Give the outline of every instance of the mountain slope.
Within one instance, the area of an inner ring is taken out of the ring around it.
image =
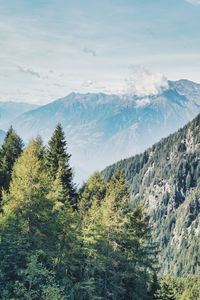
[[[182,80],[177,82],[169,82],[169,88],[157,95],[141,98],[136,96],[124,95],[123,96],[99,94],[77,94],[73,93],[64,98],[55,101],[46,105],[25,113],[16,119],[13,126],[22,137],[26,141],[40,133],[45,141],[49,139],[57,123],[60,122],[64,128],[69,146],[69,150],[72,154],[72,163],[76,169],[83,173],[76,177],[85,177],[96,169],[100,169],[118,160],[135,154],[144,150],[163,137],[175,131],[192,119],[200,110],[200,85],[186,80]]]
[[[13,120],[23,113],[36,108],[39,106],[37,105],[25,103],[7,102],[0,102],[0,128],[4,129],[2,130],[7,130],[10,125],[12,124]]]
[[[168,274],[182,276],[186,276],[189,274],[200,274],[200,264],[199,260],[200,250],[200,113],[194,120],[174,134],[162,140],[147,150],[142,154],[120,161],[121,167],[130,185],[133,203],[144,201],[145,206],[150,217],[153,227],[155,239],[159,244],[161,252],[159,258],[162,274]],[[116,170],[118,164],[114,164],[103,171],[105,177]]]

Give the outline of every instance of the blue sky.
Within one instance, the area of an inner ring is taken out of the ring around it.
[[[195,81],[200,83],[200,0],[100,0],[14,0],[10,1],[0,0],[0,76],[1,84],[0,101],[22,101],[43,104],[64,96],[73,91],[78,92],[95,92],[118,93],[125,92],[133,75],[142,69],[149,70],[151,77],[160,78],[157,73],[163,73],[164,77],[173,80],[184,78]]]

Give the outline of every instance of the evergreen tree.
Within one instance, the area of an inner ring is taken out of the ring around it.
[[[160,286],[159,285],[158,276],[157,278],[157,274],[155,271],[153,274],[152,281],[150,285],[150,289],[149,294],[151,300],[156,300],[157,298],[156,299],[156,294]]]
[[[44,160],[46,155],[46,150],[44,144],[43,146],[43,141],[41,136],[39,135],[38,135],[35,140],[35,143],[37,147],[39,152],[37,153],[39,154],[38,157],[40,160]]]
[[[154,258],[154,245],[148,244],[149,234],[148,221],[141,207],[130,208],[128,188],[123,176],[119,167],[116,173],[112,177],[107,184],[107,189],[104,199],[99,203],[97,199],[94,199],[83,221],[82,233],[83,235],[83,251],[85,255],[82,288],[85,293],[85,286],[87,286],[87,293],[83,299],[96,299],[100,298],[107,299],[148,299],[147,290],[153,274]]]
[[[49,180],[45,173],[44,164],[40,161],[38,148],[33,140],[29,146],[19,158],[13,168],[12,179],[8,193],[3,192],[3,212],[0,224],[1,233],[0,242],[0,287],[1,285],[0,294],[4,293],[7,289],[8,294],[7,299],[12,299],[16,282],[19,281],[26,287],[26,280],[25,271],[28,266],[28,259],[38,251],[40,251],[40,262],[51,261],[54,251],[55,240],[53,232],[54,224],[52,212],[53,205],[53,201],[47,197],[49,190]]]
[[[67,153],[67,149],[66,144],[64,132],[60,124],[58,124],[48,144],[49,146],[47,152],[47,164],[50,174],[54,181],[56,179],[57,173],[59,170],[59,175],[63,188],[63,192],[65,196],[65,199],[69,199],[70,203],[74,206],[76,206],[76,193],[75,188],[73,182],[73,175],[72,170],[69,164],[69,160],[71,155]]]
[[[54,231],[57,232],[55,246],[54,250],[56,259],[55,260],[55,268],[58,279],[66,278],[67,280],[69,274],[73,275],[72,277],[77,280],[78,275],[77,274],[79,267],[77,261],[77,256],[79,255],[78,228],[78,223],[79,219],[76,210],[74,210],[68,198],[66,198],[65,189],[62,183],[62,171],[59,167],[56,178],[51,186],[51,189],[47,197],[53,202]],[[66,269],[68,274],[66,275]]]
[[[157,292],[156,295],[156,299],[161,300],[176,300],[175,292],[174,291],[170,281],[169,278],[166,280],[161,280],[160,283],[160,288]]]
[[[108,178],[107,183],[108,183],[107,186],[106,196],[112,198],[116,209],[121,206],[122,208],[123,204],[126,208],[127,207],[129,200],[130,195],[129,190],[128,184],[126,182],[125,178],[122,173],[121,168],[119,163],[116,170],[112,177]]]
[[[78,205],[80,212],[84,215],[86,214],[89,208],[91,208],[93,202],[96,201],[100,206],[101,201],[104,199],[106,191],[106,184],[103,179],[102,175],[98,172],[95,172],[82,187],[79,192],[79,205]]]
[[[164,278],[160,278],[159,282],[159,286],[156,293],[156,298],[154,299],[161,300],[171,300],[169,299],[176,300],[199,300],[200,298],[200,277],[198,276],[190,276],[190,275],[186,277],[188,278],[168,277]]]
[[[179,296],[180,295],[181,295],[184,289],[182,285],[182,283],[180,279],[178,277],[177,279],[168,277],[166,278],[160,278],[159,283],[159,287],[155,295],[157,300],[176,300],[180,299]]]
[[[23,142],[20,137],[16,134],[15,130],[11,126],[7,132],[6,135],[4,142],[0,151],[0,188],[6,190],[8,190],[9,185],[11,178],[11,174],[14,163],[18,157],[19,157],[22,152],[23,146]]]
[[[23,219],[24,229],[29,235],[38,236],[43,235],[42,232],[47,230],[47,221],[53,206],[53,202],[48,199],[47,196],[49,192],[50,184],[49,178],[46,174],[44,163],[40,159],[40,150],[34,140],[32,140],[28,147],[20,157],[14,166],[12,176],[12,180],[10,185],[9,192],[3,194],[3,215],[6,215],[3,219],[7,220],[10,215],[19,215],[21,220]]]
[[[45,163],[41,156],[42,146],[33,140],[28,147],[14,165],[10,187],[8,193],[3,192],[3,211],[0,222],[0,295],[2,295],[2,299],[73,299],[80,277],[79,273],[81,261],[80,243],[77,230],[79,219],[77,215],[77,211],[74,211],[69,201],[66,200],[65,188],[62,182],[62,170],[59,165],[55,180],[47,173]]]

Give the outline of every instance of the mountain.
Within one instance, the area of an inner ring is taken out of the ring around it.
[[[72,163],[75,167],[77,181],[84,179],[92,172],[97,169],[101,169],[110,164],[122,158],[128,157],[142,151],[157,141],[178,129],[194,118],[200,110],[200,84],[185,80],[178,81],[168,81],[168,88],[155,95],[140,97],[133,95],[107,95],[102,93],[96,94],[80,94],[72,93],[66,97],[24,113],[14,120],[13,126],[26,142],[33,136],[40,134],[46,142],[52,134],[55,127],[59,121],[62,125],[65,132],[69,147],[69,152],[72,153]]]
[[[23,113],[36,108],[39,106],[37,105],[25,103],[7,102],[0,102],[0,128],[4,129],[2,130],[7,130],[10,125],[12,124],[13,120]]]
[[[182,276],[186,276],[189,274],[200,274],[200,263],[199,259],[200,255],[200,113],[195,119],[177,132],[161,140],[143,153],[119,162],[127,180],[129,182],[132,200],[133,204],[143,201],[152,224],[152,228],[155,241],[158,243],[160,251],[159,258],[160,268],[160,273],[165,275]],[[115,171],[118,164],[114,164],[103,171],[104,178]]]

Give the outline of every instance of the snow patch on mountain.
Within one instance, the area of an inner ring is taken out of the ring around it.
[[[145,106],[151,103],[151,99],[148,97],[134,101],[136,102],[136,108]]]

